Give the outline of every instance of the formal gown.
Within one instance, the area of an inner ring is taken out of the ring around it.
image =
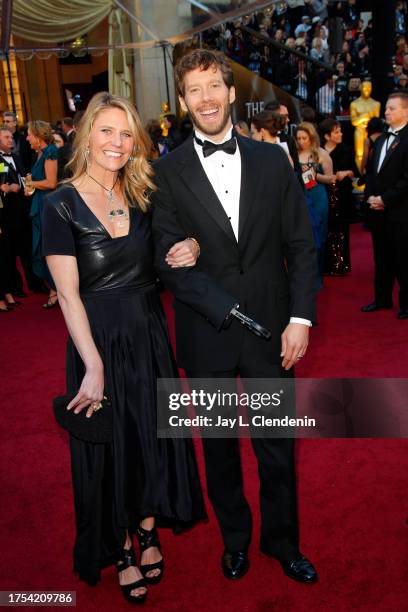
[[[319,183],[305,190],[305,196],[311,220],[317,253],[318,263],[318,269],[320,280],[320,284],[322,284],[323,273],[328,226],[328,197],[325,185]],[[310,162],[306,163],[301,163],[303,173],[306,167],[315,171],[315,173],[324,174],[321,164]]]
[[[351,271],[349,225],[350,221],[355,217],[355,211],[352,192],[353,188],[351,179],[347,177],[340,182],[336,182],[336,186],[329,186],[329,207],[328,230],[326,248],[325,269],[325,273],[329,275],[343,275]],[[330,153],[333,164],[333,172],[344,170],[353,170],[355,176],[358,172],[349,148],[341,144],[335,147]]]
[[[71,456],[76,514],[77,534],[74,552],[74,570],[91,585],[98,581],[101,568],[115,561],[125,541],[125,529],[133,532],[143,517],[155,516],[159,523],[189,522],[206,518],[192,441],[181,439],[157,439],[156,422],[156,382],[158,378],[177,378],[177,372],[168,337],[166,322],[156,284],[151,233],[151,215],[130,207],[130,225],[128,236],[112,238],[105,225],[98,220],[73,186],[65,185],[46,198],[43,219],[44,255],[58,254],[77,257],[80,295],[86,311],[94,341],[104,363],[105,393],[113,405],[113,444],[93,444],[71,437]],[[67,353],[67,393],[76,393],[84,376],[84,365],[73,343],[69,339]]]
[[[33,195],[30,213],[32,221],[32,246],[33,268],[34,273],[39,277],[47,281],[48,284],[53,287],[53,282],[43,257],[42,248],[42,221],[43,199],[51,190],[44,190],[36,189]],[[54,144],[49,144],[42,150],[42,154],[38,157],[31,170],[32,178],[35,181],[41,181],[46,178],[45,171],[45,162],[48,160],[57,160],[57,148]]]

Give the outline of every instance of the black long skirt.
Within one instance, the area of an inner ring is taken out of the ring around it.
[[[91,585],[100,579],[100,569],[115,562],[124,544],[127,530],[134,532],[141,518],[155,516],[159,523],[190,523],[206,517],[192,441],[180,439],[158,439],[156,432],[156,378],[176,378],[177,371],[168,338],[166,322],[157,290],[151,286],[146,289],[126,289],[81,296],[86,310],[95,342],[104,362],[105,390],[114,407],[113,442],[109,444],[94,444],[81,441],[71,436],[70,445],[77,532],[74,550],[74,571]],[[67,354],[67,392],[77,392],[84,374],[84,365],[72,342],[69,340]]]

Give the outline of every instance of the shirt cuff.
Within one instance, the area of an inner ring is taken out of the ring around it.
[[[312,322],[309,320],[303,318],[295,317],[290,317],[290,323],[297,323],[305,325],[309,327],[312,327]]]

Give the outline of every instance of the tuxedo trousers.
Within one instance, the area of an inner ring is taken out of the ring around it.
[[[260,540],[260,550],[266,554],[284,560],[290,559],[299,552],[299,537],[296,482],[294,455],[294,440],[278,438],[251,438],[252,445],[258,464],[261,523]],[[250,507],[244,495],[239,438],[202,438],[204,453],[208,495],[214,509],[220,527],[226,551],[235,552],[247,550],[251,540],[252,530],[252,519]],[[253,355],[242,350],[239,362],[234,370],[220,371],[194,370],[186,370],[187,378],[235,378],[238,374],[243,378],[272,378],[293,377],[292,373],[285,372],[279,364],[264,363]],[[194,389],[194,381],[189,385]]]
[[[390,244],[385,215],[382,211],[373,211],[369,210],[367,216],[367,222],[372,236],[372,240],[374,260],[374,300],[377,305],[384,307],[391,307],[393,299],[392,296],[395,277],[395,264],[393,260],[391,249],[392,245]]]
[[[0,236],[0,293],[2,297],[0,299],[4,299],[4,293],[13,293],[13,288],[15,264],[15,244],[13,238],[13,234],[2,220],[4,215],[1,215],[0,220],[1,233]]]

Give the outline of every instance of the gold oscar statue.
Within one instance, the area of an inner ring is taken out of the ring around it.
[[[168,135],[168,129],[166,125],[165,120],[166,115],[168,115],[170,110],[169,103],[165,102],[161,104],[161,111],[162,111],[159,117],[160,125],[162,129],[162,133],[163,137],[167,137]]]
[[[355,149],[355,155],[356,165],[361,173],[364,151],[364,145],[367,134],[367,124],[371,118],[380,116],[381,104],[377,101],[370,97],[372,92],[372,84],[368,81],[364,81],[360,87],[361,96],[350,104],[350,112],[352,125],[355,127],[354,137]]]

